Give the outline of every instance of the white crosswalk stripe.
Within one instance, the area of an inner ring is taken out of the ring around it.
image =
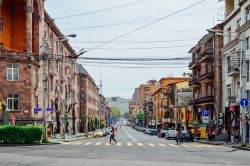
[[[141,143],[137,143],[137,145],[143,147],[141,146],[145,146]]]
[[[192,144],[190,144],[191,146],[196,147],[201,147],[203,146]]]
[[[149,146],[154,147],[155,147],[155,145],[151,143],[148,143]]]
[[[182,146],[187,147],[191,147],[191,146],[183,144]]]
[[[160,146],[165,147],[167,146],[164,144],[159,144]]]
[[[167,144],[173,147],[178,147],[178,145],[172,144]]]
[[[112,145],[109,143],[104,144],[107,146]]]
[[[122,143],[117,143],[117,146],[122,146]]]
[[[94,144],[98,146],[99,145],[101,145],[101,142],[97,142],[99,143]]]
[[[133,146],[133,144],[131,143],[127,143],[127,146]]]
[[[72,145],[78,145],[82,144],[82,142],[73,142]]]
[[[88,142],[83,145],[88,145],[92,144],[92,142]]]

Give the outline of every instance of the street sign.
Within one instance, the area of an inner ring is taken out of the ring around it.
[[[240,105],[243,107],[247,107],[248,105],[248,99],[244,98],[242,100],[241,98]]]
[[[203,117],[208,117],[209,115],[208,110],[203,110]]]
[[[42,110],[41,108],[34,108],[34,112],[38,112]]]
[[[46,111],[53,112],[54,110],[54,108],[46,108]]]
[[[209,118],[207,117],[202,117],[202,123],[206,124],[209,123]]]

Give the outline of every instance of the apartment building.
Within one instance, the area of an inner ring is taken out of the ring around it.
[[[234,128],[239,134],[241,125],[240,122],[240,114],[243,112],[240,112],[240,107],[241,91],[241,87],[246,85],[247,93],[247,98],[250,99],[249,92],[250,88],[249,62],[250,58],[250,43],[249,39],[250,35],[250,1],[246,0],[227,0],[225,2],[226,18],[222,33],[223,33],[223,40],[224,44],[222,49],[223,59],[222,76],[223,96],[222,105],[224,125],[225,128]],[[241,65],[241,56],[243,53],[246,57],[247,65],[247,74],[246,78],[247,84],[242,86],[240,75]]]

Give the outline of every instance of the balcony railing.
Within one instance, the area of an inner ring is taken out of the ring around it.
[[[205,97],[204,97],[196,99],[190,100],[189,104],[191,105],[196,104],[209,103],[213,103],[214,101],[214,96],[207,96]]]
[[[234,76],[240,74],[240,62],[236,63],[230,64],[228,64],[228,76]]]
[[[199,79],[200,82],[209,82],[214,80],[214,73],[212,72],[207,72],[209,73],[202,74]]]
[[[200,62],[201,62],[212,59],[213,57],[213,49],[211,48],[209,48],[207,49],[199,55],[198,60]]]
[[[196,67],[200,66],[200,62],[199,64],[198,59],[194,59],[189,65],[189,69],[192,69]]]
[[[193,79],[189,82],[189,86],[199,86],[200,84],[198,79]]]

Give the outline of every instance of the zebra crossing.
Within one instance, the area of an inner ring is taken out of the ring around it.
[[[87,142],[79,141],[75,141],[73,142],[63,142],[62,145],[76,145],[91,146],[89,145],[98,146],[115,146],[122,147],[120,146],[135,147],[149,147],[153,148],[158,147],[165,148],[169,147],[174,148],[181,148],[179,147],[186,148],[220,148],[223,146],[211,145],[203,144],[193,143],[189,143],[178,145],[170,143],[165,143],[167,144],[161,143],[148,143],[150,142],[145,143],[137,142],[118,142],[116,145],[113,141],[112,144],[109,144],[109,142]]]

